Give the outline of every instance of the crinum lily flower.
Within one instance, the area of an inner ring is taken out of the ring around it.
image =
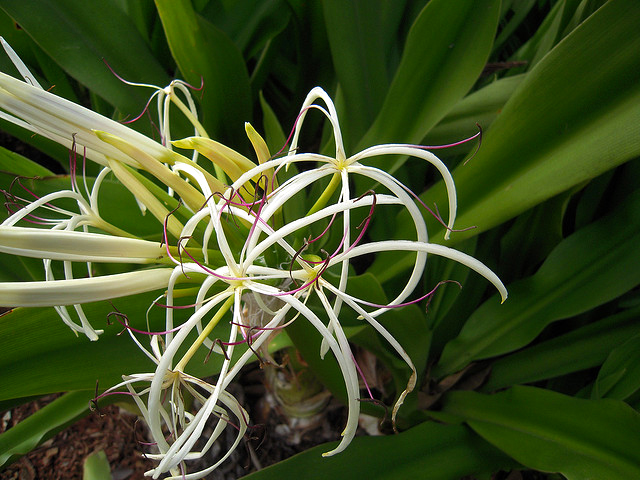
[[[128,375],[111,392],[124,387],[137,403],[150,428],[158,453],[153,454],[159,465],[148,473],[155,478],[168,471],[175,478],[202,478],[223,460],[202,471],[186,474],[186,462],[203,456],[226,425],[237,426],[236,446],[247,428],[247,414],[226,390],[241,368],[264,346],[273,333],[293,322],[308,321],[324,338],[319,356],[331,352],[344,376],[347,394],[348,418],[340,444],[325,456],[343,452],[355,435],[359,410],[358,369],[340,319],[345,304],[378,332],[414,372],[394,404],[392,419],[416,382],[417,371],[401,344],[377,320],[385,311],[422,300],[432,293],[410,300],[424,272],[428,253],[443,256],[468,266],[495,285],[505,300],[507,293],[499,278],[482,263],[463,253],[428,241],[427,230],[416,195],[388,172],[361,163],[375,155],[403,155],[417,157],[432,164],[441,174],[448,189],[449,209],[446,237],[453,229],[456,207],[455,187],[448,169],[436,156],[421,146],[395,144],[374,146],[348,158],[344,150],[337,113],[329,96],[320,87],[312,90],[303,104],[287,155],[271,157],[263,139],[247,124],[247,133],[258,156],[258,164],[207,137],[196,127],[199,136],[172,142],[177,147],[190,148],[208,158],[233,181],[228,187],[201,165],[132,130],[43,90],[18,59],[14,58],[28,83],[0,74],[0,117],[68,146],[73,153],[104,165],[104,170],[82,196],[78,187],[39,198],[10,216],[0,228],[0,252],[44,259],[46,281],[0,284],[0,304],[14,306],[55,305],[64,320],[93,339],[98,337],[81,310],[81,304],[163,288],[165,327],[163,332],[135,332],[125,323],[132,338],[157,366],[153,372]],[[416,258],[405,287],[388,303],[371,303],[347,293],[351,264],[361,256],[396,251],[413,253]],[[107,175],[114,175],[158,221],[162,232],[162,245],[132,236],[103,220],[98,209],[99,187]],[[335,157],[298,151],[298,139],[307,112],[312,108],[321,110],[331,123],[336,147]],[[367,242],[366,232],[378,209],[407,209],[415,230],[413,238]],[[189,375],[185,368],[200,348],[224,357],[217,381],[213,385]],[[74,279],[72,262],[108,262],[147,266],[123,274]],[[327,178],[329,183],[307,211],[287,208],[294,203],[305,203],[310,186]],[[175,298],[194,295],[189,319],[175,324]],[[350,180],[355,174],[377,182],[381,191],[353,192]],[[59,217],[37,217],[52,229],[16,226],[38,210],[53,212]],[[215,436],[198,451],[196,445],[209,418],[218,418]],[[277,176],[289,166],[312,161],[316,165],[279,183]],[[140,170],[144,171],[180,198],[181,205],[161,196]],[[188,391],[203,403],[195,416],[185,410],[180,392]],[[222,318],[232,319],[228,340],[222,341],[216,334]],[[245,316],[247,297],[263,314],[259,320]],[[77,213],[54,205],[60,197],[76,201]],[[62,261],[65,280],[54,280],[50,264]],[[73,304],[82,323],[74,324],[64,307]],[[135,335],[150,335],[149,350]],[[234,356],[235,347],[244,343],[250,347]],[[197,284],[195,291],[181,286]],[[326,107],[315,104],[319,98]]]
[[[92,327],[79,304],[159,289],[166,285],[167,273],[147,270],[121,275],[108,292],[103,294],[101,285],[108,280],[93,278],[75,281],[71,262],[87,262],[88,276],[92,277],[90,262],[98,262],[161,265],[165,255],[157,243],[142,240],[103,219],[99,211],[100,187],[111,172],[132,192],[143,211],[148,209],[158,220],[159,228],[170,211],[153,192],[148,180],[134,169],[145,170],[179,194],[187,208],[198,209],[204,200],[203,195],[166,167],[179,159],[189,164],[193,162],[132,129],[44,90],[11,48],[0,38],[5,49],[24,78],[24,82],[0,72],[0,117],[70,148],[71,188],[33,199],[33,194],[25,188],[27,198],[5,191],[10,209],[19,208],[0,225],[0,252],[43,258],[46,281],[4,285],[0,292],[0,304],[14,307],[44,305],[45,299],[52,299],[51,291],[57,291],[59,302],[52,304],[65,322],[75,331],[84,333],[92,340],[97,340],[99,332]],[[85,177],[84,194],[76,179],[77,155],[105,166],[89,188]],[[56,281],[50,264],[54,260],[63,262],[65,280]],[[224,185],[200,167],[195,166],[202,171],[212,189],[222,191]],[[171,218],[168,227],[175,234],[183,227],[176,218]],[[56,205],[69,199],[78,206],[76,212]],[[17,227],[21,221],[47,226],[51,229]],[[80,324],[73,320],[67,309],[67,305],[74,305]],[[98,131],[114,141],[101,141]],[[117,141],[131,147],[132,151],[118,147]],[[75,231],[81,228],[85,235]]]

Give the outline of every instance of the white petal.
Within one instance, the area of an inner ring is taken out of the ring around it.
[[[481,275],[494,285],[498,290],[504,303],[508,295],[507,289],[496,274],[480,261],[471,256],[457,250],[447,247],[435,244],[426,243],[402,240],[391,240],[387,241],[374,242],[363,245],[357,246],[347,253],[338,255],[331,260],[330,265],[335,264],[345,259],[349,259],[361,255],[389,251],[406,251],[431,253],[451,259],[460,263],[475,271]],[[374,316],[374,312],[370,313]]]
[[[88,262],[103,262],[136,263],[141,264],[150,263],[166,255],[165,249],[159,246],[158,242],[154,242],[138,239],[75,231],[0,226],[0,252],[22,256],[55,260],[62,260]]]
[[[157,268],[104,276],[79,279],[29,282],[14,282],[0,283],[0,305],[14,307],[36,307],[70,305],[101,301],[165,288],[173,268]]]
[[[0,103],[6,112],[30,124],[32,130],[51,138],[60,143],[66,138],[65,146],[70,146],[75,134],[78,145],[85,145],[92,150],[92,155],[105,155],[124,161],[125,156],[121,154],[114,148],[101,142],[91,133],[92,129],[105,131],[116,135],[150,154],[156,158],[161,158],[170,151],[157,142],[119,123],[56,95],[0,72]],[[92,156],[93,160],[100,161]],[[103,158],[101,163],[105,163]]]

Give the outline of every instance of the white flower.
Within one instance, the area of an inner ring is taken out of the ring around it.
[[[317,87],[310,94],[304,106],[295,131],[292,148],[288,156],[267,161],[239,176],[221,198],[209,194],[205,178],[191,166],[176,162],[174,169],[188,174],[208,199],[207,204],[188,221],[180,235],[185,245],[194,240],[194,229],[204,221],[207,225],[204,237],[196,239],[206,259],[207,249],[215,245],[221,252],[226,265],[215,269],[196,261],[176,260],[175,279],[184,274],[198,273],[206,276],[197,296],[194,317],[188,323],[202,332],[199,320],[203,309],[209,310],[210,302],[217,302],[217,296],[207,300],[210,289],[219,283],[227,284],[225,295],[235,294],[233,327],[227,344],[231,350],[242,334],[253,346],[231,368],[227,358],[219,380],[223,389],[235,376],[241,367],[272,333],[292,319],[288,312],[295,312],[296,321],[308,320],[323,336],[322,356],[331,349],[341,369],[347,386],[349,414],[342,441],[328,456],[344,450],[355,434],[359,409],[359,391],[356,365],[348,341],[339,320],[342,305],[347,304],[384,337],[413,371],[406,389],[400,394],[393,411],[393,420],[405,397],[415,387],[416,371],[405,350],[375,318],[387,309],[404,303],[422,278],[427,254],[436,254],[462,263],[484,276],[496,286],[504,299],[507,291],[496,275],[475,259],[456,250],[427,242],[427,232],[420,210],[406,187],[384,171],[362,165],[359,161],[375,155],[388,154],[412,155],[429,161],[441,172],[449,189],[450,213],[449,230],[453,227],[455,212],[455,193],[451,177],[445,166],[432,154],[420,148],[407,145],[382,145],[370,148],[349,158],[344,155],[337,116],[330,98]],[[358,256],[389,251],[416,252],[415,263],[406,287],[388,304],[375,307],[372,312],[365,309],[372,304],[346,294],[350,262]],[[298,133],[305,113],[318,97],[324,100],[329,111],[322,109],[332,122],[336,139],[336,158],[295,152]],[[392,240],[364,243],[363,234],[375,208],[386,205],[393,205],[408,209],[416,230],[416,240]],[[318,222],[331,226],[337,216],[341,217],[341,225],[332,227],[340,232],[338,248],[322,261],[307,258],[290,241],[300,240]],[[285,204],[292,201],[311,184],[329,175],[333,177],[326,191],[308,214],[295,219],[289,218],[280,227],[271,227],[279,222],[277,216]],[[265,176],[262,198],[246,200],[239,193],[254,179],[292,163],[311,160],[318,162],[319,166],[296,175],[278,187],[274,177]],[[267,296],[279,298],[281,306],[275,310],[263,304],[270,321],[264,326],[245,325],[240,314],[242,297],[251,291],[257,299]],[[349,176],[354,174],[366,176],[378,182],[391,193],[356,195],[350,191]],[[234,222],[238,222],[245,243],[239,253],[230,248],[227,232],[234,229]],[[352,239],[352,213],[358,210],[369,212],[365,225],[356,239]],[[321,319],[306,303],[315,294],[327,316]],[[339,269],[339,280],[334,284],[322,274],[334,266]],[[172,309],[167,309],[166,331],[173,330]],[[330,195],[339,182],[342,186],[337,200],[329,202]],[[279,258],[284,264],[263,265],[264,258]],[[192,147],[207,155],[202,143],[190,140]],[[208,338],[201,336],[202,343],[220,353]],[[166,303],[171,304],[171,285]],[[155,371],[159,378],[166,373]]]
[[[325,456],[344,451],[356,433],[360,395],[357,366],[340,320],[344,304],[375,329],[408,365],[412,373],[404,391],[399,392],[391,415],[394,423],[399,406],[416,385],[417,371],[403,347],[376,319],[386,311],[426,298],[409,299],[422,279],[428,254],[440,255],[466,265],[492,282],[505,300],[507,291],[496,275],[480,262],[460,251],[430,243],[417,196],[386,171],[364,165],[367,158],[383,155],[413,156],[432,164],[442,176],[448,190],[449,212],[446,237],[453,230],[456,210],[455,183],[445,165],[424,147],[400,144],[376,145],[347,158],[343,145],[337,113],[329,96],[319,87],[309,92],[297,121],[288,155],[272,159],[264,141],[250,125],[245,128],[258,158],[258,164],[209,138],[199,124],[193,108],[176,99],[174,87],[190,98],[180,82],[158,90],[165,113],[171,100],[188,116],[199,136],[172,142],[176,146],[195,150],[192,160],[122,125],[43,90],[13,52],[8,50],[28,84],[0,73],[0,117],[72,148],[72,166],[78,153],[105,166],[91,186],[85,182],[83,195],[75,180],[70,188],[29,201],[8,194],[23,206],[0,225],[0,252],[43,259],[46,281],[0,284],[0,305],[18,306],[53,305],[67,324],[95,340],[97,336],[80,304],[160,289],[165,290],[164,332],[146,332],[150,340],[147,348],[124,319],[130,336],[156,366],[153,372],[129,375],[108,394],[125,387],[139,406],[156,444],[158,466],[147,473],[155,478],[169,471],[173,478],[203,478],[231,453],[203,471],[187,473],[187,462],[203,456],[227,425],[238,430],[234,449],[249,424],[246,412],[225,389],[274,333],[292,322],[308,321],[322,336],[321,357],[331,350],[341,370],[347,390],[348,419],[339,445]],[[404,288],[387,304],[364,301],[346,293],[353,262],[357,257],[395,251],[412,252],[416,258]],[[157,220],[164,245],[136,238],[101,218],[98,202],[100,185],[112,173]],[[299,152],[298,140],[307,111],[318,108],[331,123],[336,149],[335,156]],[[368,227],[381,209],[394,216],[401,209],[408,211],[415,230],[411,238],[368,242]],[[215,385],[188,375],[187,365],[201,347],[225,357]],[[179,197],[184,206],[171,211],[146,184],[137,169],[146,171]],[[91,277],[91,262],[131,264],[132,271],[116,275]],[[329,183],[307,212],[292,214],[291,204],[305,204],[310,187],[323,179]],[[175,322],[175,298],[192,294],[193,300],[188,320]],[[279,184],[277,176],[284,168],[302,162],[315,162],[315,167],[298,173]],[[352,176],[365,176],[378,185],[377,192],[353,192]],[[186,410],[180,393],[185,390],[194,395],[203,405],[194,416]],[[198,451],[196,445],[211,417],[219,419],[213,437]],[[230,311],[231,327],[227,341],[217,338],[218,324]],[[264,314],[253,320],[243,313],[247,295]],[[212,161],[218,172],[218,179],[196,162],[196,151]],[[89,278],[74,278],[73,262],[88,263]],[[54,279],[51,262],[62,261],[65,280]],[[17,226],[35,215],[48,229]],[[74,200],[77,212],[55,206],[60,199]],[[81,323],[74,322],[65,308],[73,304]],[[234,357],[235,347],[243,342],[251,347]],[[166,117],[162,134],[166,142],[171,138]],[[231,186],[223,186],[221,171],[232,180]],[[197,285],[194,293],[185,283]],[[160,307],[149,308],[154,315]]]
[[[104,295],[91,295],[89,286],[97,280],[74,281],[72,262],[86,262],[88,276],[92,277],[91,262],[162,265],[166,255],[156,244],[146,243],[102,218],[99,207],[100,188],[111,173],[133,194],[143,210],[150,210],[161,226],[170,211],[143,183],[140,175],[134,168],[144,169],[180,195],[188,208],[197,209],[204,201],[204,196],[167,167],[178,159],[191,165],[195,163],[134,130],[44,90],[8,44],[0,36],[0,42],[24,78],[24,82],[0,72],[0,117],[68,147],[70,151],[71,188],[35,198],[27,189],[22,196],[13,192],[4,192],[9,206],[14,212],[1,224],[0,251],[43,259],[46,282],[41,284],[0,284],[0,304],[10,307],[41,304],[45,298],[53,300],[54,296],[43,292],[66,291],[58,303],[52,304],[66,324],[77,332],[83,332],[90,340],[97,340],[100,330],[93,329],[80,304],[104,299]],[[121,288],[111,291],[112,298],[162,288],[162,282],[147,282],[147,290],[128,282],[131,276],[118,277]],[[88,158],[105,166],[90,186],[83,174],[83,183],[79,185],[76,174],[84,171],[84,163]],[[194,166],[204,173],[211,188],[217,191],[224,189],[223,184],[200,167]],[[62,261],[65,281],[55,279],[51,261]],[[167,228],[176,235],[184,226],[174,217],[170,217]],[[17,248],[16,239],[27,245],[39,241],[39,248]],[[47,227],[52,230],[21,227],[24,222]],[[144,256],[136,257],[129,248],[139,249],[144,244]],[[73,306],[79,321],[74,320],[67,308]],[[106,235],[89,234],[89,228],[97,229]],[[68,209],[69,200],[77,206],[76,210]],[[115,251],[110,255],[100,255],[103,250]],[[71,296],[81,301],[67,303]],[[171,84],[171,91],[181,85]],[[78,234],[80,228],[86,235]],[[77,158],[82,157],[82,166]]]

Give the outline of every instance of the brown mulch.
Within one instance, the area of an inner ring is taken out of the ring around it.
[[[103,449],[112,468],[113,480],[141,480],[145,478],[143,473],[153,467],[153,463],[143,457],[138,443],[143,427],[136,417],[125,412],[115,406],[101,408],[101,415],[96,412],[77,422],[44,443],[0,472],[0,480],[52,480],[81,479],[84,458]],[[42,399],[22,405],[0,415],[0,433],[10,428],[51,401],[55,397],[49,396]]]
[[[112,470],[113,480],[145,480],[144,472],[154,467],[154,463],[144,458],[140,442],[147,441],[145,424],[134,416],[113,405],[100,408],[100,415],[97,411],[70,426],[0,472],[0,480],[56,480],[81,479],[84,460],[93,453],[104,450]],[[333,401],[316,421],[299,424],[290,424],[287,417],[273,402],[262,381],[262,371],[255,365],[248,368],[242,379],[245,386],[231,385],[234,395],[247,408],[252,419],[252,428],[230,458],[208,476],[208,480],[235,480],[243,476],[289,457],[308,448],[327,441],[339,439],[339,432],[343,427],[346,417],[345,408]],[[57,397],[52,395],[17,407],[7,412],[0,412],[0,433],[7,430]],[[235,432],[229,429],[204,458],[189,465],[193,471],[205,468],[219,459],[221,454],[234,442]],[[205,437],[213,432],[214,420],[205,432]]]

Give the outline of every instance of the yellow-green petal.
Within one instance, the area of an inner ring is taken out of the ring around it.
[[[207,158],[215,165],[220,166],[229,177],[234,181],[238,179],[242,174],[256,166],[256,164],[236,151],[212,139],[201,137],[191,137],[172,142],[173,145],[179,148],[190,149],[194,149]]]
[[[118,179],[156,218],[160,223],[164,224],[165,220],[167,221],[167,229],[175,238],[179,238],[184,227],[174,216],[170,216],[169,210],[129,171],[128,167],[116,160],[108,159],[108,163],[114,174]]]
[[[195,211],[202,207],[205,200],[204,195],[161,162],[169,160],[170,155],[166,155],[160,159],[155,158],[144,151],[124,140],[114,135],[100,131],[94,131],[95,135],[105,142],[115,147],[137,161],[141,165],[143,169],[150,173],[167,186],[173,189],[182,199],[188,207]]]

